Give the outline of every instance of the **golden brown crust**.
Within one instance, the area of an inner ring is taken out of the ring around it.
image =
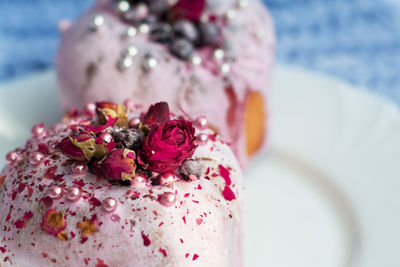
[[[257,152],[260,148],[263,142],[265,131],[265,120],[266,116],[264,99],[262,94],[258,91],[250,92],[247,98],[245,112],[245,125],[246,147],[248,156],[250,156]]]

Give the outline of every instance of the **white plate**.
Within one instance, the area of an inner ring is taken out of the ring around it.
[[[400,112],[393,104],[332,79],[288,66],[277,66],[270,97],[270,135],[271,148],[268,154],[258,159],[246,174],[246,260],[249,266],[306,267],[333,267],[352,266],[373,267],[382,266],[389,267],[400,266],[400,258],[396,255],[400,244],[400,199],[397,195],[400,188]],[[23,145],[33,123],[44,121],[48,126],[60,119],[60,114],[53,100],[57,98],[54,73],[49,72],[5,85],[0,89],[0,166],[4,163],[4,154],[18,145]]]

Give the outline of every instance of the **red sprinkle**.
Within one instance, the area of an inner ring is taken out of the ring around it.
[[[18,193],[20,193],[25,189],[26,185],[25,183],[21,182],[20,182],[18,186]]]
[[[45,144],[39,144],[38,147],[38,152],[42,153],[43,154],[47,155],[50,151],[47,145]]]
[[[53,200],[49,197],[48,196],[41,199],[41,200],[44,204],[46,207],[47,208],[48,208],[52,207],[53,203]]]
[[[229,186],[225,186],[225,187],[222,193],[224,198],[229,201],[231,201],[235,199],[236,199],[236,197],[234,193]]]
[[[14,224],[16,227],[17,228],[19,229],[27,227],[26,226],[25,221],[21,220],[17,220]]]
[[[33,213],[30,211],[29,211],[25,213],[23,219],[25,220],[23,221],[28,221],[33,217]]]
[[[163,257],[167,257],[167,253],[165,249],[159,248],[159,252],[160,252],[165,256]]]
[[[194,254],[192,260],[195,261],[199,256],[200,255]]]
[[[227,186],[231,185],[231,180],[229,171],[223,166],[221,165],[219,165],[219,170],[220,174],[224,179]]]
[[[197,225],[200,225],[203,221],[203,219],[199,218],[197,218],[196,221]]]
[[[93,197],[89,199],[89,204],[95,206],[99,206],[103,205],[101,203],[101,201],[94,197]]]
[[[182,218],[182,219],[185,224],[186,224],[186,219],[184,215]]]
[[[6,250],[4,247],[0,247],[0,252],[5,253],[6,251]]]
[[[232,200],[236,199],[236,197],[234,193],[230,187],[229,187],[231,184],[230,172],[224,166],[220,165],[219,165],[219,170],[220,174],[224,179],[226,184],[224,189],[222,193],[224,198],[228,201],[232,201]]]
[[[146,236],[142,230],[141,236],[142,236],[144,246],[148,246],[152,243],[151,242],[149,238],[147,234]]]
[[[53,180],[57,178],[57,175],[56,177],[55,173],[57,169],[57,166],[53,166],[53,167],[48,168],[46,172],[44,173],[43,177],[49,179],[53,179]]]

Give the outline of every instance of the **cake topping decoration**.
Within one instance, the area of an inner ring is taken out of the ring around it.
[[[151,105],[143,120],[143,124],[149,127],[150,127],[154,124],[157,124],[165,122],[170,120],[170,112],[168,104],[165,102],[160,102],[153,105]]]
[[[222,32],[221,28],[236,16],[238,5],[234,6],[224,14],[217,15],[206,13],[206,0],[191,0],[163,1],[137,1],[113,0],[112,2],[116,12],[122,21],[130,25],[123,38],[136,36],[137,32],[145,35],[150,34],[150,40],[162,44],[166,45],[171,54],[182,60],[189,61],[194,65],[200,65],[202,61],[200,57],[192,57],[196,49],[200,50],[208,47],[215,48],[224,46]],[[121,71],[132,66],[133,62],[132,57],[125,53],[116,65]],[[157,65],[158,60],[151,57],[145,57],[143,63],[143,67],[145,71],[149,71]],[[104,19],[98,19],[96,29],[104,23]],[[135,55],[139,52],[136,50]]]
[[[202,14],[205,7],[206,1],[204,0],[179,0],[171,9],[171,15],[173,18],[180,19],[187,19],[193,21],[198,21],[200,18]]]
[[[21,158],[18,152],[14,151],[11,151],[7,153],[6,158],[6,162],[9,164],[13,164],[19,161]]]
[[[117,208],[117,202],[114,198],[110,197],[109,197],[104,200],[103,200],[102,204],[103,208],[105,211],[110,213],[115,211]]]
[[[47,194],[48,194],[48,198],[49,197],[52,199],[57,200],[62,198],[64,192],[63,188],[57,185],[54,185],[50,187]]]
[[[147,169],[157,172],[173,171],[186,159],[192,156],[197,146],[195,143],[194,129],[191,122],[182,119],[180,120],[173,120],[154,125],[152,127],[148,135],[145,139],[142,148],[139,152],[140,160],[148,164]]]
[[[202,168],[201,164],[197,161],[192,159],[188,159],[184,161],[179,168],[179,171],[181,175],[184,179],[193,180],[191,181],[199,179],[202,173]]]
[[[96,149],[96,145],[95,140],[91,134],[87,132],[80,132],[82,133],[72,135],[65,138],[59,143],[59,147],[62,152],[69,157],[76,160],[81,161],[89,161],[94,156]]]
[[[171,120],[171,114],[168,104],[164,102],[157,103],[151,106],[145,114],[135,118],[134,128],[127,128],[133,124],[128,122],[128,108],[123,105],[119,105],[109,102],[98,102],[96,108],[97,120],[72,127],[75,132],[64,138],[58,143],[57,148],[72,160],[79,161],[72,164],[71,170],[74,175],[80,176],[89,171],[97,175],[102,175],[110,180],[117,181],[122,185],[126,185],[126,180],[133,188],[141,188],[151,185],[169,185],[180,179],[191,181],[199,179],[202,172],[201,164],[191,158],[197,147],[195,132],[192,122],[181,118]],[[70,201],[78,201],[82,193],[75,187],[66,198]],[[206,117],[199,117],[196,122],[197,127],[204,129],[208,126]],[[59,195],[52,195],[52,199],[57,199]],[[57,179],[53,170],[53,179]]]
[[[90,27],[93,31],[97,31],[103,24],[104,26],[105,20],[104,16],[100,14],[97,14],[93,16],[92,22],[90,26]]]
[[[98,232],[98,225],[97,216],[95,215],[94,214],[90,220],[86,218],[83,222],[77,222],[76,228],[81,229],[81,243],[82,243],[86,242],[89,236],[97,232]]]
[[[109,154],[105,160],[101,164],[101,169],[104,175],[108,178],[112,180],[129,180],[135,177],[136,163],[135,164],[136,155],[134,151],[128,149],[124,149],[120,148],[120,149],[115,150]]]
[[[100,102],[96,103],[96,108],[98,119],[100,124],[105,125],[106,125],[110,118],[113,119],[117,119],[117,120],[114,124],[114,125],[124,129],[129,127],[128,126],[128,109],[123,105],[119,105],[109,102]]]
[[[64,218],[64,212],[55,210],[56,209],[49,209],[45,214],[42,219],[41,226],[42,230],[56,237],[57,235],[67,227],[67,223],[65,219]]]
[[[47,132],[45,128],[44,129],[44,124],[43,122],[41,123],[36,125],[32,127],[31,131],[32,135],[36,138],[41,138],[46,136],[47,134]]]
[[[174,193],[170,192],[166,192],[164,193],[158,197],[158,201],[161,202],[159,203],[167,207],[173,206],[175,204],[176,200],[176,195]]]
[[[198,145],[203,145],[207,144],[207,143],[209,139],[208,135],[205,133],[201,133],[197,135],[196,141]]]
[[[33,152],[29,161],[31,165],[37,166],[41,164],[44,160],[45,156],[41,153],[36,151],[37,152]]]
[[[72,173],[77,176],[84,175],[86,172],[87,174],[88,169],[87,165],[82,162],[79,162],[75,163],[72,167]]]
[[[68,201],[72,202],[76,202],[77,201],[81,198],[82,194],[82,188],[79,186],[75,185],[71,187],[70,187],[67,191],[66,197]]]

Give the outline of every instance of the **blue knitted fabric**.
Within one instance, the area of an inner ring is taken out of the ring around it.
[[[394,0],[264,0],[270,9],[276,23],[278,41],[277,50],[277,58],[278,62],[295,64],[303,67],[335,76],[356,85],[360,85],[380,94],[387,96],[400,104],[400,1]],[[57,27],[59,20],[65,18],[74,19],[84,10],[92,4],[93,0],[0,0],[0,81],[4,81],[37,71],[52,68],[59,38]]]

